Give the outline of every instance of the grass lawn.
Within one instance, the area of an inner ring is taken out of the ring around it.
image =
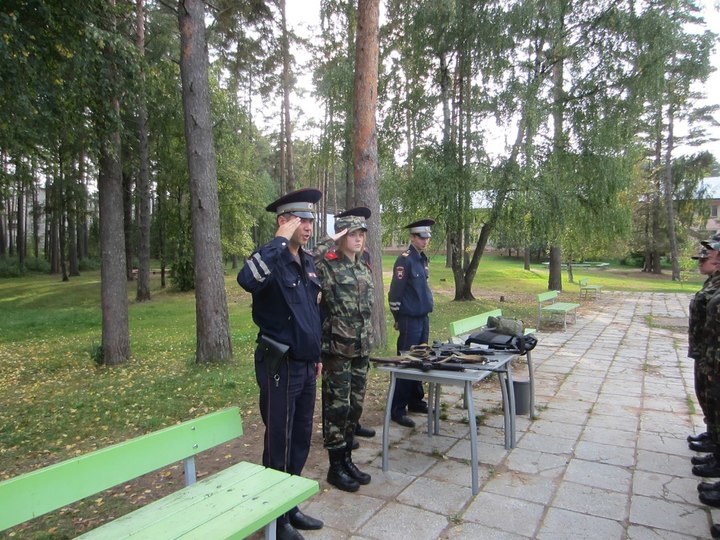
[[[235,283],[236,271],[228,268],[226,279],[232,339],[235,360],[221,365],[198,365],[194,363],[195,333],[194,294],[159,289],[159,276],[152,276],[152,302],[135,304],[135,283],[129,284],[132,359],[124,366],[109,368],[96,365],[91,356],[101,337],[100,286],[99,272],[88,272],[63,284],[58,276],[34,276],[0,281],[0,478],[5,478],[229,405],[239,405],[245,418],[257,418],[257,394],[252,359],[256,329],[250,315],[250,296]],[[431,263],[431,285],[435,298],[435,309],[431,316],[431,339],[446,340],[449,322],[502,306],[504,314],[521,318],[533,327],[537,314],[535,295],[547,289],[547,269],[538,264],[526,272],[519,260],[484,256],[473,285],[477,301],[453,303],[454,285],[451,270],[444,267],[444,257],[434,256]],[[673,283],[668,276],[649,276],[633,268],[601,270],[578,269],[574,281],[585,277],[607,290],[695,292],[703,282],[700,275],[689,276],[682,283]],[[386,377],[373,370],[367,392],[384,400]],[[397,335],[392,329],[392,320],[386,305],[389,345],[383,353],[392,353]],[[564,283],[563,300],[577,301],[579,285]],[[389,283],[394,256],[383,258],[385,292]]]

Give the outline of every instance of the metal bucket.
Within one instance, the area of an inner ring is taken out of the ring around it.
[[[516,416],[529,414],[530,410],[530,382],[527,380],[513,380],[513,387],[515,402],[515,410]]]

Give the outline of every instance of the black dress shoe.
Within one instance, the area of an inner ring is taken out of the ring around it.
[[[709,434],[706,432],[705,432],[695,435],[688,435],[687,438],[687,442],[701,442],[705,440],[709,440],[710,438]]]
[[[420,401],[420,402],[408,405],[408,411],[411,412],[425,414],[429,413],[428,412],[428,406],[426,402],[424,401]]]
[[[405,415],[406,416],[396,417],[392,418],[392,420],[402,426],[410,428],[414,428],[415,427],[415,423],[412,419]]]
[[[710,440],[707,440],[699,442],[690,442],[688,445],[689,449],[698,452],[710,453],[715,451],[716,447],[715,443]]]
[[[358,449],[360,445],[358,440],[354,438],[353,438],[351,442],[351,447],[353,450]]]
[[[704,477],[716,477],[720,478],[720,466],[717,462],[713,462],[708,464],[696,465],[692,467],[692,473],[697,476]]]
[[[702,482],[697,485],[697,488],[698,492],[711,491],[716,491],[720,490],[720,481],[712,483]]]
[[[720,537],[720,524],[713,524],[711,527],[710,531],[711,533],[711,537],[714,539],[719,539]]]
[[[720,507],[720,491],[701,491],[699,494],[699,498],[702,503],[707,505],[716,507]]]
[[[298,510],[296,512],[290,513],[289,518],[290,523],[295,529],[304,530],[318,530],[322,528],[324,524],[321,520],[308,516]]]
[[[282,524],[277,524],[276,535],[276,540],[304,540],[304,537],[289,523],[287,522]]]
[[[698,465],[711,463],[715,461],[715,457],[714,454],[707,454],[703,456],[695,456],[691,457],[691,463],[694,465]]]
[[[374,429],[362,427],[359,423],[356,427],[355,431],[355,435],[362,437],[370,438],[375,437],[376,433]]]

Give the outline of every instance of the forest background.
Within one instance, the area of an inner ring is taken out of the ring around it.
[[[673,280],[681,279],[683,256],[693,250],[709,212],[700,180],[718,169],[711,152],[681,153],[677,149],[708,148],[718,106],[701,100],[718,37],[704,23],[699,6],[693,2],[398,0],[384,2],[380,24],[378,0],[320,2],[315,33],[298,35],[288,21],[285,0],[221,1],[206,5],[198,0],[70,3],[53,0],[9,0],[0,11],[0,155],[1,159],[0,258],[3,275],[42,270],[70,279],[85,269],[101,267],[102,338],[99,353],[107,364],[124,363],[130,356],[126,281],[137,279],[136,301],[150,301],[150,260],[176,290],[196,290],[196,358],[200,363],[232,357],[223,275],[226,260],[233,267],[274,233],[273,217],[262,209],[279,194],[302,187],[319,187],[325,194],[318,212],[317,234],[324,232],[329,215],[364,202],[358,187],[358,103],[372,94],[373,175],[366,188],[378,202],[370,248],[403,244],[402,226],[420,216],[437,220],[434,246],[444,246],[447,266],[452,270],[455,300],[472,300],[474,280],[487,246],[522,253],[526,271],[532,260],[549,259],[548,289],[563,289],[562,265],[573,282],[572,261],[613,257],[639,262],[647,273],[660,273],[667,259]],[[311,95],[301,98],[296,82],[300,73],[312,76]],[[298,107],[310,97],[316,115],[303,115]],[[386,343],[381,314],[375,314],[381,343]],[[367,51],[376,64],[358,62]],[[366,81],[369,92],[356,91]]]

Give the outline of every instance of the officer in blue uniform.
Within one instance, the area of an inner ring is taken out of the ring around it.
[[[313,234],[314,207],[323,194],[317,189],[302,189],[286,194],[266,207],[267,211],[276,213],[278,227],[274,239],[253,253],[238,274],[238,283],[252,295],[252,317],[259,329],[255,357],[255,369],[261,415],[265,426],[263,465],[295,475],[301,474],[309,453],[316,396],[316,380],[322,369],[320,361],[321,325],[319,302],[321,287],[315,271],[313,257],[302,249]],[[277,539],[303,540],[298,530],[321,529],[323,522],[305,515],[296,507],[277,521]]]
[[[422,219],[404,227],[409,229],[411,246],[399,256],[395,263],[388,297],[390,309],[395,321],[395,327],[399,332],[397,344],[397,352],[408,351],[411,346],[429,342],[429,314],[433,309],[433,298],[428,281],[429,276],[428,259],[425,254],[431,235],[431,227],[436,222],[431,219]],[[407,415],[407,411],[422,413],[428,413],[427,403],[423,401],[424,393],[422,382],[398,379],[396,385],[391,407],[391,418],[400,425],[407,427],[415,427],[414,421]]]

